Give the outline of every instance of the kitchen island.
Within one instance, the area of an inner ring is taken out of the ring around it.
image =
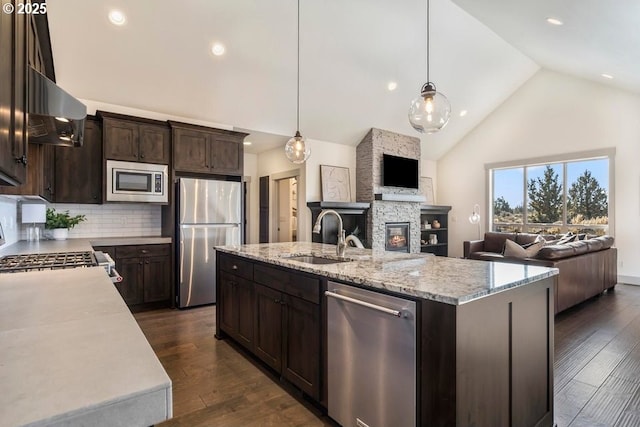
[[[315,264],[324,259],[335,258],[335,245],[299,242],[218,247],[217,276],[218,280],[217,337],[230,337],[325,409],[331,400],[328,396],[327,331],[327,287],[334,282],[416,301],[416,381],[415,406],[417,425],[493,426],[498,425],[553,426],[553,306],[556,269],[515,264],[482,262],[417,254],[373,253],[369,250],[349,248],[342,263]],[[297,256],[315,256],[306,259]]]
[[[0,274],[0,301],[4,302],[0,316],[0,426],[46,426],[69,425],[106,426],[150,426],[172,417],[172,392],[170,380],[124,302],[101,267]]]

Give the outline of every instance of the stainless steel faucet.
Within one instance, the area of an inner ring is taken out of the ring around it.
[[[332,214],[337,217],[339,222],[338,231],[336,253],[338,257],[344,257],[346,249],[345,232],[343,228],[343,222],[341,216],[335,210],[331,209],[327,209],[321,211],[314,225],[313,230],[314,233],[319,234],[321,229],[321,222],[324,216],[328,214]]]

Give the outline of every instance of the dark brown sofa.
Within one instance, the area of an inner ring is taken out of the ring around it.
[[[484,240],[464,241],[464,258],[492,261],[521,263],[558,268],[559,272],[555,294],[555,314],[564,310],[599,294],[609,289],[613,289],[617,282],[617,249],[613,247],[614,239],[610,236],[594,237],[563,244],[547,244],[532,258],[520,258],[506,257],[502,254],[506,239],[510,239],[521,245],[532,243],[538,236],[537,234],[489,232],[484,235]],[[542,236],[547,240],[555,240],[558,236]]]

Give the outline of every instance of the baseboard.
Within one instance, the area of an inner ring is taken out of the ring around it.
[[[634,276],[630,276],[618,275],[617,278],[617,282],[620,283],[634,285],[640,286],[640,277]]]

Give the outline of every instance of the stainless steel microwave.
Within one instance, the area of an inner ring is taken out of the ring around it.
[[[106,201],[133,202],[143,202],[168,203],[168,165],[153,164],[107,160],[106,165],[107,170],[106,195]]]

